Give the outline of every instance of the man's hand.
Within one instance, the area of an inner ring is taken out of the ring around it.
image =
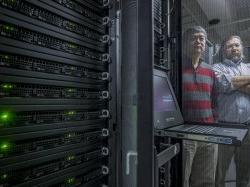
[[[249,84],[250,84],[250,76],[236,76],[234,77],[233,77],[231,81],[232,81],[233,86],[237,89],[237,88],[244,87]]]
[[[250,94],[250,76],[236,76],[231,79],[233,80],[231,80],[234,87],[235,88],[240,91],[245,93]]]

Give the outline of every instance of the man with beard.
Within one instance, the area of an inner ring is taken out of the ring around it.
[[[214,71],[216,76],[216,84],[218,95],[217,101],[218,101],[218,122],[243,123],[249,123],[250,119],[250,70],[248,66],[243,61],[243,45],[240,37],[236,36],[229,36],[222,44],[221,49],[223,60],[222,62],[213,66]],[[233,155],[235,160],[236,168],[236,181],[237,187],[250,187],[250,161],[249,157],[250,153],[250,135],[248,135],[243,143],[242,147],[237,147],[220,145],[219,148],[217,168],[216,177],[216,187],[225,187],[225,179],[226,173],[229,168]]]

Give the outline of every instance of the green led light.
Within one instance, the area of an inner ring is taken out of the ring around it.
[[[74,89],[67,89],[68,92],[74,92],[76,90]]]
[[[13,115],[11,113],[7,112],[3,112],[1,113],[0,114],[0,122],[4,122],[11,121],[13,117]]]
[[[1,179],[5,179],[9,176],[7,174],[3,174],[1,177]]]
[[[8,85],[5,84],[1,86],[4,88],[8,88]]]
[[[8,144],[2,144],[1,147],[1,149],[7,149],[8,148]]]
[[[74,182],[76,180],[73,178],[69,178],[68,180],[67,178],[67,183],[70,184]]]
[[[77,46],[75,45],[70,44],[69,47],[72,48],[77,48]]]
[[[0,127],[3,126],[7,125],[8,124],[12,124],[10,123],[14,122],[15,116],[13,113],[5,111],[1,111],[3,112],[0,112]]]
[[[9,30],[13,31],[14,29],[15,28],[7,25],[6,25],[3,27],[7,30]]]
[[[11,84],[10,84],[5,83],[1,85],[2,88],[7,89],[12,89],[14,86]]]
[[[1,114],[1,119],[5,120],[8,119],[9,115],[7,114],[3,114],[2,116]]]
[[[66,114],[70,115],[74,115],[76,113],[74,111],[70,111]]]
[[[75,159],[75,156],[68,156],[67,159],[69,161]]]
[[[5,55],[5,57],[4,55],[5,59],[9,59],[9,56]]]
[[[8,121],[10,118],[10,114],[7,112],[3,112],[5,113],[0,114],[0,117],[1,121]]]
[[[8,150],[10,146],[9,143],[2,143],[0,146],[0,150],[3,151],[4,151]]]

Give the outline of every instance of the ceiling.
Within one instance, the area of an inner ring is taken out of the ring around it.
[[[250,0],[182,0],[182,25],[184,30],[191,26],[196,25],[201,25],[207,30],[208,34],[208,39],[213,43],[220,43],[227,36],[232,35],[239,35],[242,39],[245,46],[250,46]],[[221,21],[217,24],[213,25],[208,22],[213,19],[218,19]]]

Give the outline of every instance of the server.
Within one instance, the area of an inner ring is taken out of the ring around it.
[[[169,61],[168,52],[169,52],[168,45],[168,16],[167,9],[169,5],[168,6],[168,1],[156,0],[154,0],[153,3],[153,25],[154,49],[154,67],[159,68],[164,70],[168,70],[169,65]]]
[[[169,43],[170,39],[169,32],[169,24],[170,24],[168,19],[171,13],[167,11],[172,11],[173,5],[170,5],[170,1],[158,0],[154,0],[153,3],[153,21],[154,53],[154,68],[161,72],[167,73],[169,76],[170,58],[170,53]],[[170,178],[170,166],[169,161],[164,161],[159,168],[157,166],[155,169],[155,186],[167,187],[171,185]],[[163,137],[154,136],[155,146],[155,161],[156,159],[155,165],[159,166],[158,165],[158,155],[162,154],[166,148],[169,148],[170,144],[170,139],[167,137],[161,138]],[[165,159],[168,156],[164,155]],[[171,153],[166,153],[169,154]]]
[[[108,0],[0,0],[0,185],[5,187],[14,186],[56,186],[71,187],[75,186],[94,187],[124,187],[133,185],[138,186],[152,186],[154,181],[153,177],[153,146],[154,140],[153,136],[152,79],[153,66],[165,72],[170,68],[169,37],[169,13],[165,11],[170,8],[169,1],[157,0],[118,1]],[[161,187],[170,185],[169,167],[161,167],[157,178]],[[155,138],[158,143],[169,143],[168,139]],[[161,151],[161,146],[156,148]],[[153,10],[152,14],[148,13]]]
[[[111,2],[106,0],[0,0],[0,111],[0,186],[92,186],[109,186],[111,176],[116,173],[112,170],[114,163],[111,164],[113,148],[111,120],[112,121],[111,77],[110,64],[112,60],[111,53],[110,27],[111,23]]]

